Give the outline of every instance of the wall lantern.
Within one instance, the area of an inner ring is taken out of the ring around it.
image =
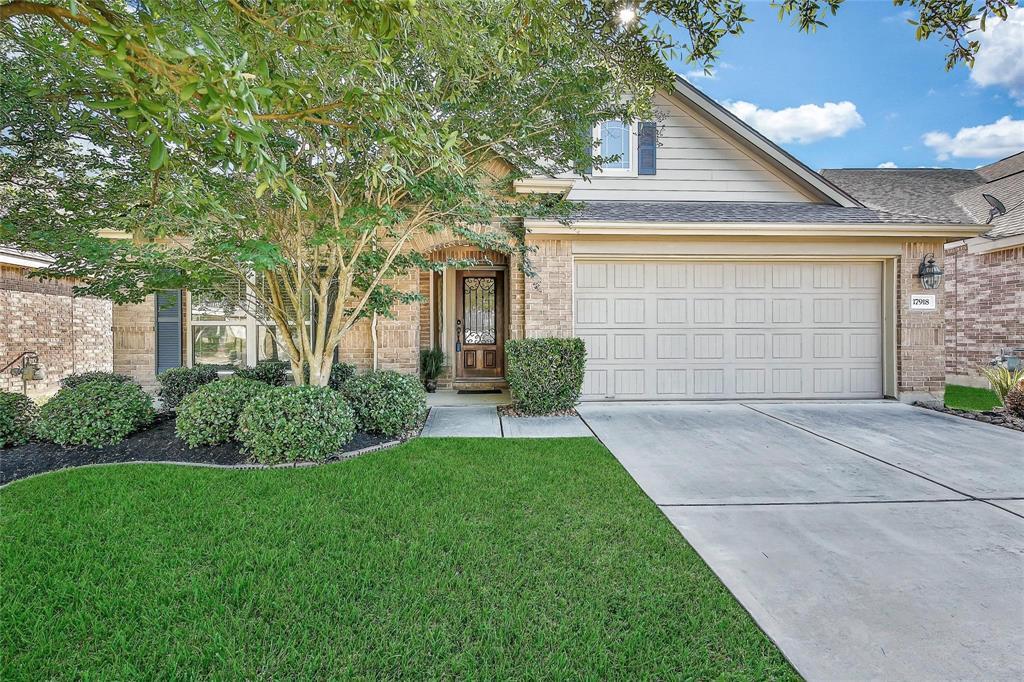
[[[924,288],[927,289],[935,289],[938,287],[943,271],[935,262],[934,253],[927,253],[920,264],[918,275]]]

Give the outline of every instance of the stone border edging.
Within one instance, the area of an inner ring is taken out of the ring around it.
[[[13,484],[38,477],[73,469],[142,464],[151,464],[231,470],[265,470],[291,468],[304,468],[317,467],[347,461],[372,452],[392,448],[402,444],[412,439],[390,441],[343,453],[342,455],[321,463],[307,461],[269,465],[254,463],[230,464],[222,464],[202,462],[190,462],[170,460],[132,460],[121,462],[103,462],[64,467],[36,473],[0,485],[1,490]]]

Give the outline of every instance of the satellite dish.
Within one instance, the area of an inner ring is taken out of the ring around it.
[[[989,217],[985,224],[990,224],[995,217],[1005,215],[1007,210],[1001,201],[992,195],[984,193],[981,195],[991,207]]]

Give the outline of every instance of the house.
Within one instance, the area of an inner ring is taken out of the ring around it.
[[[409,274],[398,285],[421,292],[423,303],[400,306],[394,319],[361,322],[345,339],[338,358],[364,368],[372,366],[416,372],[420,348],[440,347],[450,359],[449,388],[503,385],[503,340],[526,337],[580,335],[589,350],[583,400],[679,400],[897,397],[903,400],[941,400],[945,378],[944,314],[947,297],[942,289],[926,289],[918,275],[921,262],[931,253],[942,267],[945,241],[973,238],[987,228],[962,221],[872,208],[786,153],[681,78],[671,89],[656,96],[656,120],[629,125],[609,120],[595,130],[603,156],[621,155],[620,161],[584,176],[542,177],[519,181],[516,191],[557,193],[585,202],[571,225],[525,216],[536,277],[528,278],[501,254],[480,252],[449,235],[424,236],[414,247],[442,261],[455,257],[476,262],[473,268]],[[113,307],[112,317],[113,368],[152,386],[156,371],[197,362],[249,364],[275,353],[273,340],[257,322],[185,292],[170,292],[137,305]],[[930,305],[910,307],[914,294],[932,296]]]
[[[1024,155],[1023,151],[999,161],[973,170],[953,169],[848,169],[823,171],[824,176],[867,206],[880,210],[902,212],[950,222],[982,226],[984,231],[979,235],[948,242],[945,246],[945,274],[944,281],[946,330],[945,345],[946,382],[968,385],[988,386],[978,369],[1009,349],[1024,349],[1024,175]],[[997,198],[1005,211],[1002,216],[984,196]]]

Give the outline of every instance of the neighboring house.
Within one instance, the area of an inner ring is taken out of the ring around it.
[[[978,236],[949,242],[945,246],[945,360],[947,382],[983,386],[988,384],[977,369],[1008,349],[1024,349],[1024,182],[1024,151],[1000,161],[972,170],[948,169],[848,169],[823,171],[823,175],[866,205],[881,210],[904,212],[942,220],[982,226],[984,231]],[[983,198],[985,193],[999,200],[1008,211],[1004,215],[997,215],[989,222],[992,205]]]
[[[420,348],[439,347],[449,356],[448,387],[503,386],[503,340],[539,336],[581,336],[588,350],[584,400],[689,400],[791,398],[861,398],[940,399],[945,386],[944,295],[940,287],[932,310],[910,310],[910,294],[925,292],[917,275],[922,257],[932,252],[941,266],[945,241],[976,236],[983,228],[939,217],[926,217],[866,207],[753,130],[681,78],[671,90],[656,97],[657,120],[628,127],[614,121],[600,125],[601,155],[622,154],[622,161],[585,177],[533,178],[518,183],[518,192],[558,192],[586,202],[572,225],[525,217],[537,277],[531,280],[499,254],[478,252],[449,235],[424,236],[414,247],[442,261],[455,257],[477,261],[472,269],[412,273],[397,284],[423,294],[424,303],[400,306],[394,319],[360,323],[346,339],[338,356],[363,368],[374,366],[416,372]],[[154,372],[183,362],[250,363],[275,352],[266,330],[240,313],[222,310],[197,296],[169,294],[159,307],[152,297],[146,303],[113,310],[114,368],[152,385]]]
[[[49,260],[43,254],[27,253],[0,245],[0,368],[6,368],[0,375],[0,389],[25,393],[33,397],[50,395],[58,389],[60,380],[72,373],[97,370],[110,371],[112,364],[112,303],[104,300],[72,296],[73,283],[66,280],[46,280],[28,277],[29,271],[47,267]],[[21,377],[12,374],[10,370],[21,367],[18,357],[25,351],[36,353],[44,372],[43,378],[23,383]],[[5,367],[14,361],[14,367]]]

